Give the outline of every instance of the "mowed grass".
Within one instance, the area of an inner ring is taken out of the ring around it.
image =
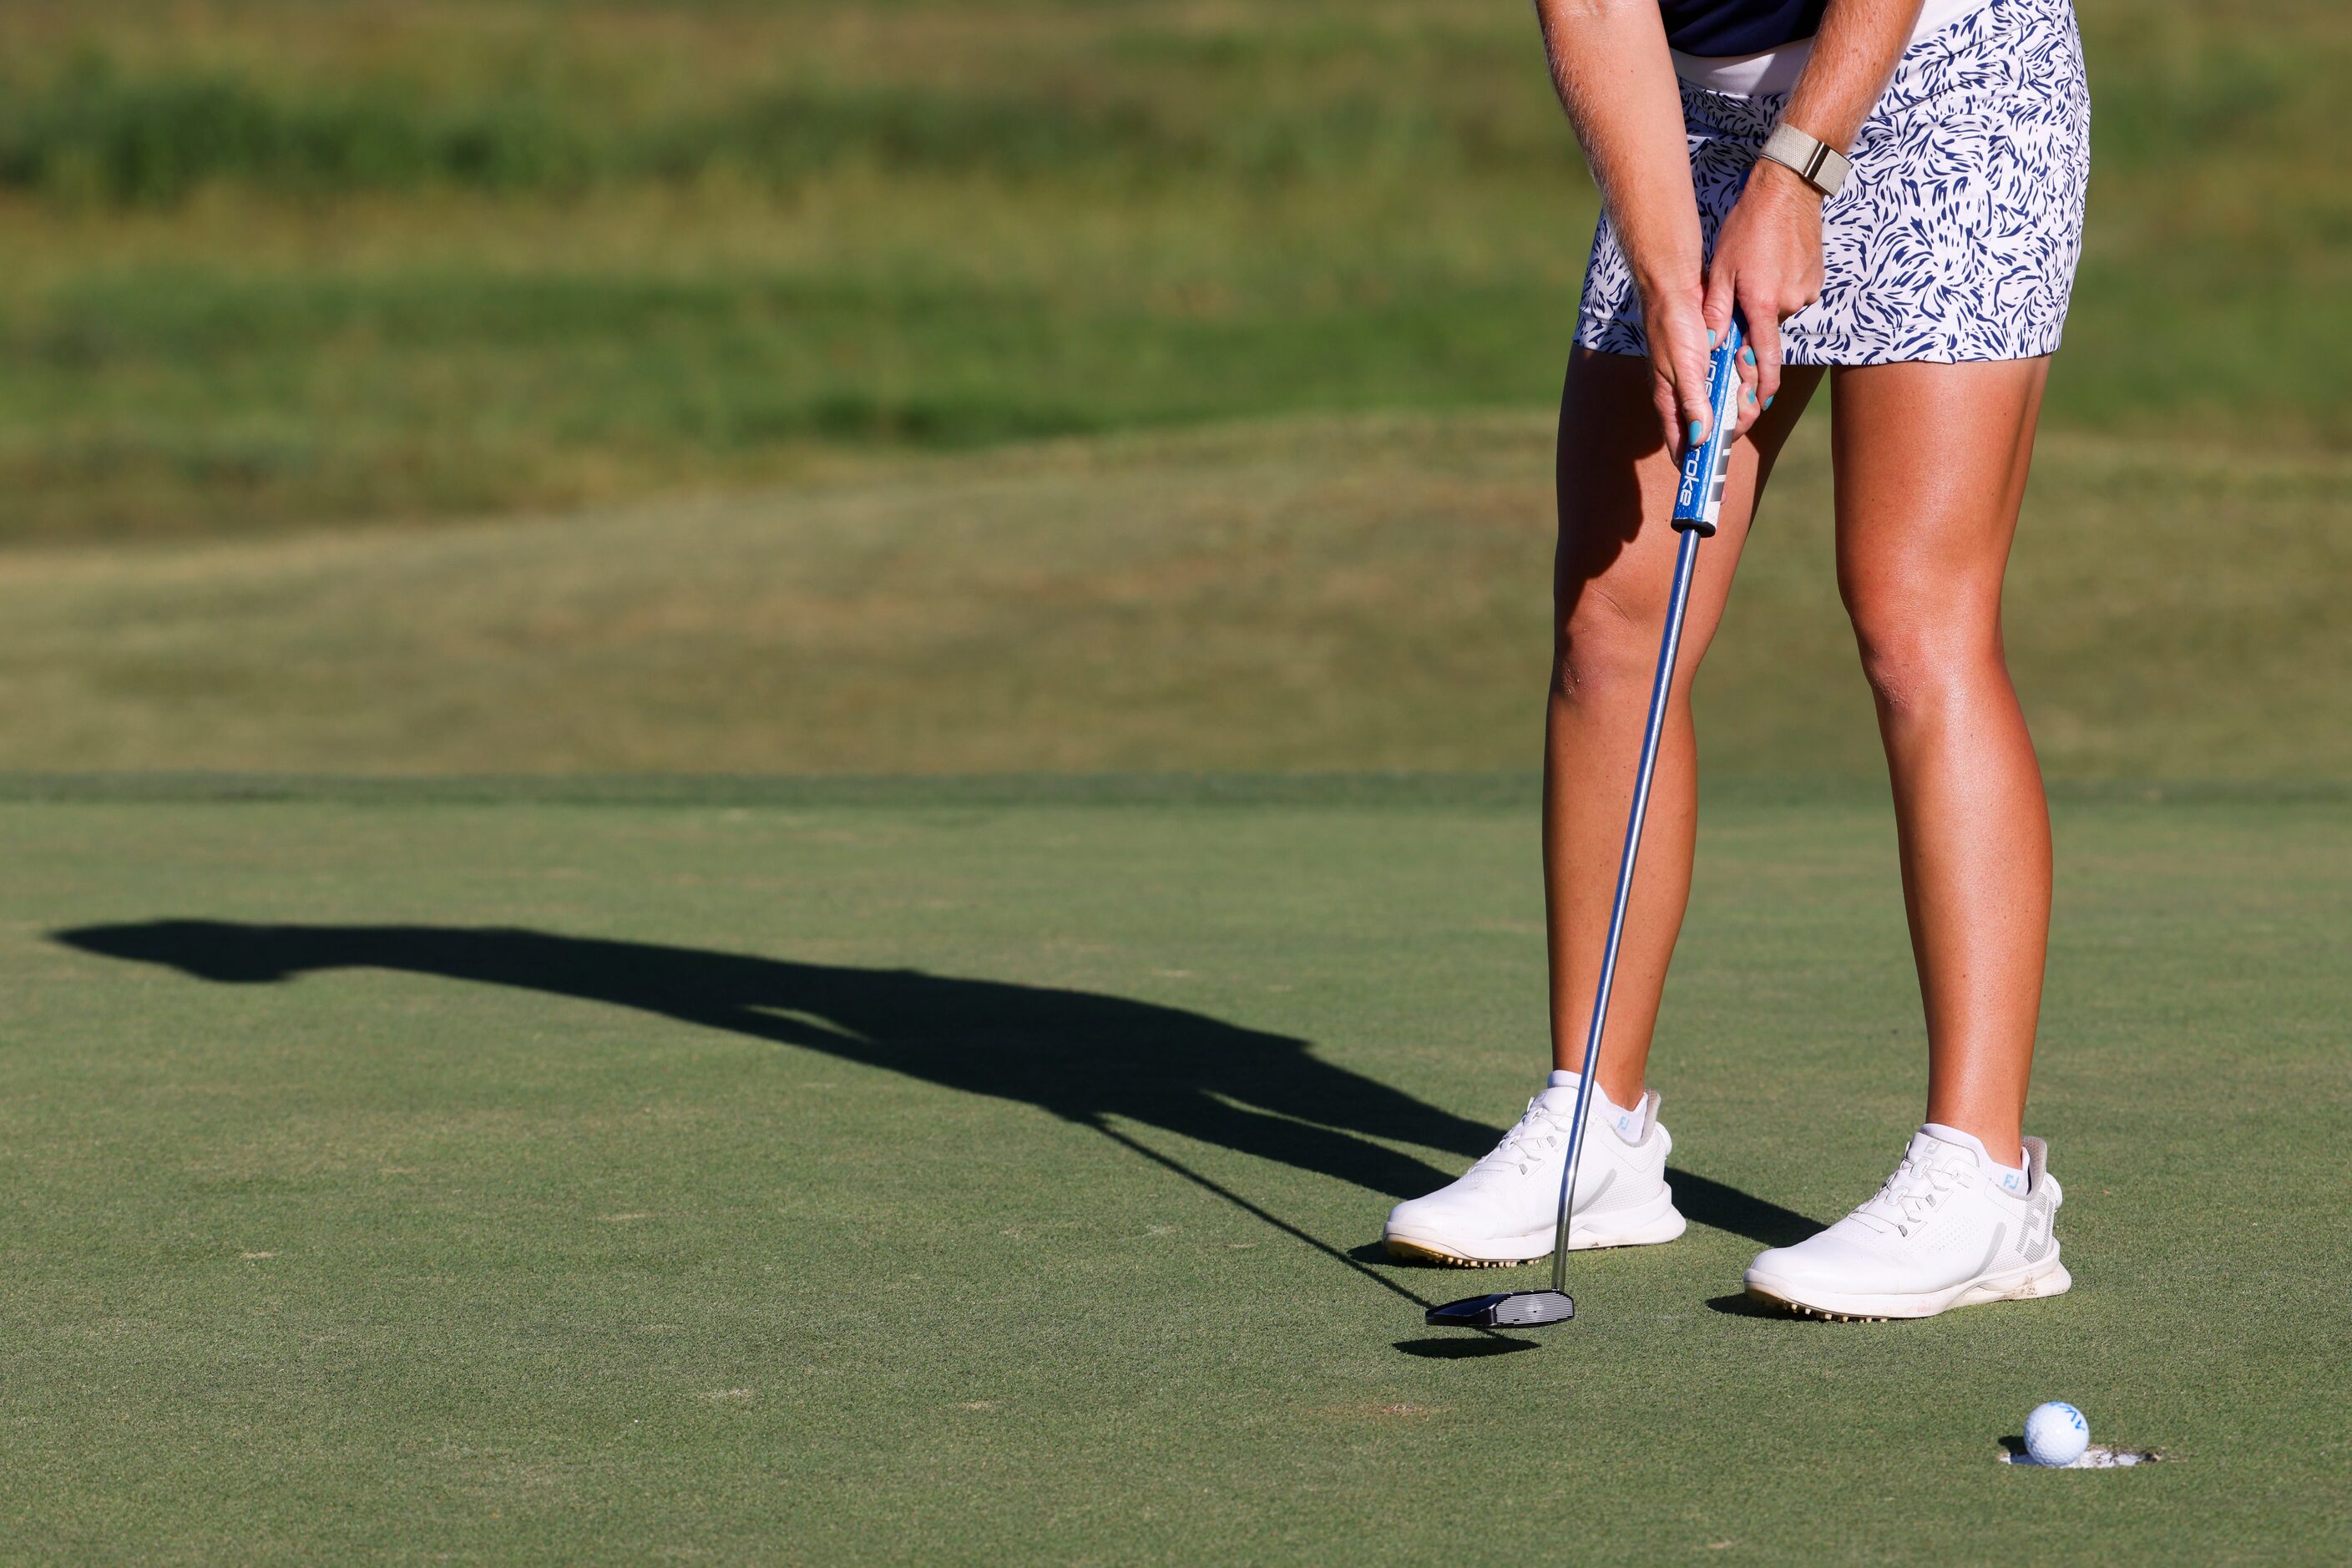
[[[0,557],[0,766],[9,770],[246,769],[342,773],[925,773],[1192,770],[1534,769],[1549,648],[1550,432],[1540,416],[1302,420],[860,466],[755,495],[434,530],[382,529],[110,552],[17,550]],[[2011,574],[2007,646],[2048,768],[2059,777],[2342,778],[2352,773],[2351,636],[2338,601],[2352,562],[2352,465],[2325,455],[2221,456],[2141,441],[2057,435],[2044,439]],[[1698,692],[1710,769],[1729,773],[1877,773],[1876,731],[1832,579],[1825,409],[1784,458]]]
[[[1397,0],[726,4],[221,0],[163,9],[133,0],[16,0],[0,26],[0,541],[196,534],[545,509],[796,474],[840,449],[933,449],[1287,412],[1538,407],[1552,395],[1568,342],[1596,201],[1551,97],[1526,9]],[[2266,448],[2340,446],[2352,433],[2341,363],[2352,353],[2352,192],[2331,85],[2352,68],[2352,26],[2333,0],[2263,0],[2230,8],[2084,0],[2084,23],[2098,104],[2090,234],[2051,422],[2067,430]]]
[[[8,1216],[0,1226],[1,1551],[12,1560],[1531,1562],[1605,1537],[1618,1558],[2337,1561],[2347,1552],[2340,1286],[2351,1261],[2341,1161],[2352,818],[2341,795],[2062,803],[2057,938],[2031,1126],[2053,1141],[2073,1295],[1916,1323],[1844,1326],[1750,1314],[1734,1295],[1747,1258],[1866,1195],[1918,1115],[1921,1048],[1887,818],[1871,795],[1831,787],[1716,794],[1655,1066],[1691,1232],[1669,1247],[1579,1257],[1577,1321],[1545,1338],[1439,1336],[1421,1303],[1534,1277],[1395,1268],[1370,1249],[1387,1205],[1457,1170],[1516,1110],[1541,1064],[1540,944],[1533,818],[1520,806],[1424,790],[1216,802],[1215,789],[1137,784],[1126,805],[1054,805],[941,785],[884,807],[836,788],[692,791],[664,805],[466,804],[427,791],[353,801],[58,800],[0,805]],[[2161,1448],[2167,1462],[2130,1473],[2032,1473],[1997,1462],[2030,1406],[2074,1401],[2103,1439]]]

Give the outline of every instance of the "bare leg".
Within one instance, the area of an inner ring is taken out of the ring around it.
[[[2016,1163],[2043,975],[2052,889],[2051,830],[2038,763],[2005,663],[2000,629],[2001,584],[2028,471],[2047,360],[1951,364],[1909,363],[1839,369],[1833,382],[1839,577],[1877,709],[1897,816],[1902,876],[1929,1039],[1927,1118],[1974,1134],[1996,1160]]]
[[[1555,577],[1556,654],[1548,712],[1543,818],[1554,1062],[1571,1071],[1580,1068],[1678,542],[1670,521],[1679,462],[1663,444],[1643,361],[1578,350],[1571,358],[1563,396],[1558,451],[1559,530]],[[1790,368],[1773,407],[1735,449],[1717,535],[1701,551],[1604,1037],[1599,1086],[1620,1106],[1637,1104],[1667,966],[1687,900],[1696,816],[1695,740],[1688,700],[1693,679],[1724,611],[1737,562],[1770,466],[1821,377],[1819,371]]]

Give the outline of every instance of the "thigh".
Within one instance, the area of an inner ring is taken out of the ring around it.
[[[1651,396],[1650,369],[1644,358],[1578,348],[1571,354],[1562,397],[1557,452],[1559,536],[1555,570],[1556,615],[1561,628],[1599,613],[1654,627],[1662,619],[1670,590],[1676,536],[1671,525],[1680,455],[1667,447]],[[1772,464],[1821,379],[1819,370],[1790,367],[1772,407],[1735,447],[1716,540],[1701,554],[1685,633],[1685,670],[1695,667],[1722,614],[1736,562]]]
[[[1840,585],[1858,619],[1876,614],[1997,619],[2000,585],[2026,482],[2048,360],[2032,359],[1951,363],[1908,363],[1839,368],[1832,374],[1832,424]]]

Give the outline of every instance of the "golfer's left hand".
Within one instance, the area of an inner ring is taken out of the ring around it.
[[[1741,354],[1738,433],[1745,433],[1777,393],[1781,373],[1780,323],[1819,298],[1823,279],[1821,195],[1780,163],[1759,159],[1736,205],[1723,223],[1706,279],[1703,314],[1708,329],[1718,335],[1727,330],[1735,305],[1744,313],[1749,351]]]

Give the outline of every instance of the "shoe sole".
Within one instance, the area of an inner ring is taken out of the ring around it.
[[[1544,1231],[1496,1244],[1510,1256],[1479,1256],[1447,1247],[1437,1240],[1383,1234],[1383,1244],[1391,1258],[1402,1261],[1466,1268],[1493,1268],[1513,1267],[1542,1261],[1551,1257],[1554,1232],[1548,1226]],[[1571,1225],[1569,1246],[1571,1251],[1662,1244],[1681,1236],[1686,1227],[1685,1218],[1672,1206],[1670,1196],[1663,1212],[1634,1225],[1601,1233]]]
[[[2071,1273],[2053,1257],[2050,1261],[2006,1277],[1967,1281],[1940,1291],[1902,1295],[1846,1295],[1796,1288],[1751,1272],[1746,1279],[1746,1292],[1751,1299],[1787,1309],[1792,1314],[1840,1321],[1879,1321],[1932,1317],[1957,1307],[2054,1297],[2071,1289]]]

